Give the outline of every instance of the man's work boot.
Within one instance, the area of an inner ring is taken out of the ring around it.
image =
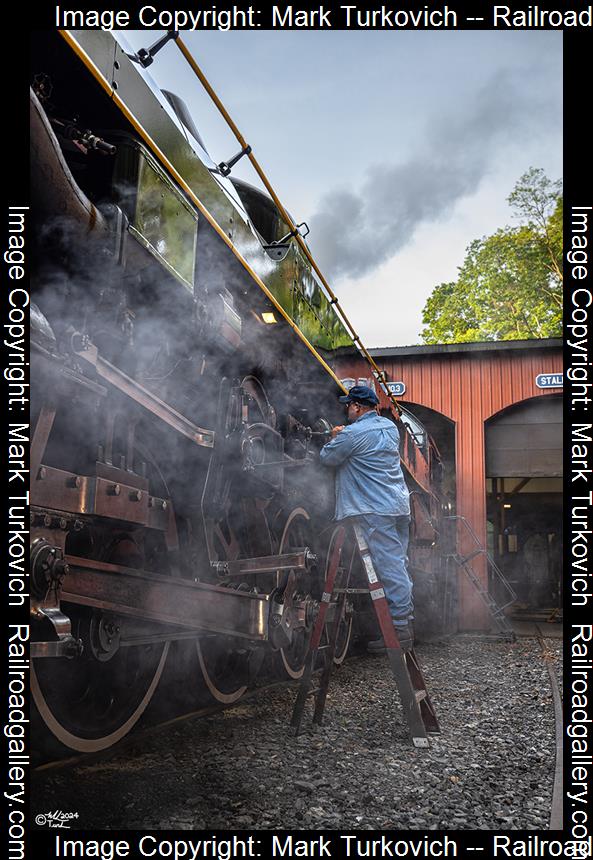
[[[383,654],[387,651],[384,640],[382,637],[379,639],[367,642],[367,652],[370,654]]]
[[[409,622],[405,625],[394,625],[394,629],[397,635],[402,650],[406,652],[413,649],[413,632],[411,622]],[[371,654],[384,654],[386,650],[384,638],[367,642],[367,652]]]
[[[405,652],[411,651],[414,646],[414,640],[411,622],[405,625],[394,625],[394,628],[397,634],[402,650]]]

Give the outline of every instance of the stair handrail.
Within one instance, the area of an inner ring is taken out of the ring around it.
[[[462,522],[468,532],[479,549],[481,554],[485,555],[488,563],[509,594],[510,598],[501,608],[502,610],[517,601],[518,597],[511,585],[486,548],[482,543],[469,522],[466,517],[459,515],[449,515],[442,518],[446,520],[456,520]],[[456,552],[457,558],[462,558]]]

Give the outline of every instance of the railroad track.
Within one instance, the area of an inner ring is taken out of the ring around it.
[[[554,657],[546,644],[544,634],[539,624],[536,624],[536,638],[541,649],[550,682],[553,700],[555,723],[555,768],[549,828],[551,830],[562,830],[563,824],[563,714],[562,697],[554,664]]]

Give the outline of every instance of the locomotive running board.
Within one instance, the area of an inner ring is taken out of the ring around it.
[[[201,632],[210,632],[257,641],[266,641],[268,637],[268,621],[271,595],[248,593],[210,584],[161,575],[88,559],[67,556],[68,572],[63,581],[60,602],[83,605],[119,615],[124,615]]]

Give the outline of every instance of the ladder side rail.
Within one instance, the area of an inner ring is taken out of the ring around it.
[[[426,728],[429,733],[439,733],[440,729],[435,710],[428,694],[424,677],[417,659],[414,651],[404,654],[407,667],[414,689],[418,691],[423,691],[426,693],[418,699],[423,722]]]
[[[370,556],[370,552],[360,526],[354,524],[353,528],[355,536],[368,584],[369,592],[387,650],[388,648],[401,650],[401,646],[393,625],[386,598],[384,589],[376,573]]]
[[[410,673],[410,667],[417,664],[415,655],[411,660],[412,652],[407,653],[402,650],[393,622],[383,587],[376,574],[367,543],[359,526],[354,523],[353,528],[360,556],[368,581],[369,591],[386,647],[386,652],[399,693],[404,713],[410,732],[414,746],[425,748],[429,746],[427,731],[436,732],[440,731],[434,710],[430,701],[424,680],[420,672]]]
[[[323,595],[313,632],[303,674],[293,712],[291,724],[297,736],[302,722],[305,703],[309,695],[315,695],[315,707],[313,722],[318,724],[322,721],[338,635],[340,623],[345,607],[352,563],[343,568],[340,564],[346,531],[343,527],[330,550],[328,569]],[[374,569],[369,550],[360,527],[353,525],[355,543],[353,553],[358,552],[366,574],[369,592],[386,647],[386,652],[398,690],[403,710],[414,746],[426,748],[429,744],[427,733],[440,731],[435,711],[430,700],[424,679],[414,652],[403,652],[393,622],[383,587]],[[312,678],[322,636],[325,631],[329,643],[320,648],[326,649],[326,658],[318,688],[311,689]],[[339,594],[337,611],[334,616],[333,627],[328,635],[327,609],[335,592]]]
[[[345,568],[340,568],[338,574],[338,580],[344,580],[344,587],[338,598],[337,609],[329,637],[328,647],[325,653],[325,662],[322,670],[318,693],[315,700],[313,723],[321,725],[323,717],[331,673],[334,667],[333,662],[339,633],[340,623],[344,615],[347,595],[347,588],[350,575],[350,564]]]
[[[312,633],[303,673],[293,711],[291,722],[295,735],[299,735],[306,700],[310,693],[313,672],[323,633],[326,628],[326,618],[327,612],[335,586],[336,579],[339,570],[343,544],[346,536],[345,528],[341,528],[337,533],[334,544],[330,548],[331,556],[317,616]]]

